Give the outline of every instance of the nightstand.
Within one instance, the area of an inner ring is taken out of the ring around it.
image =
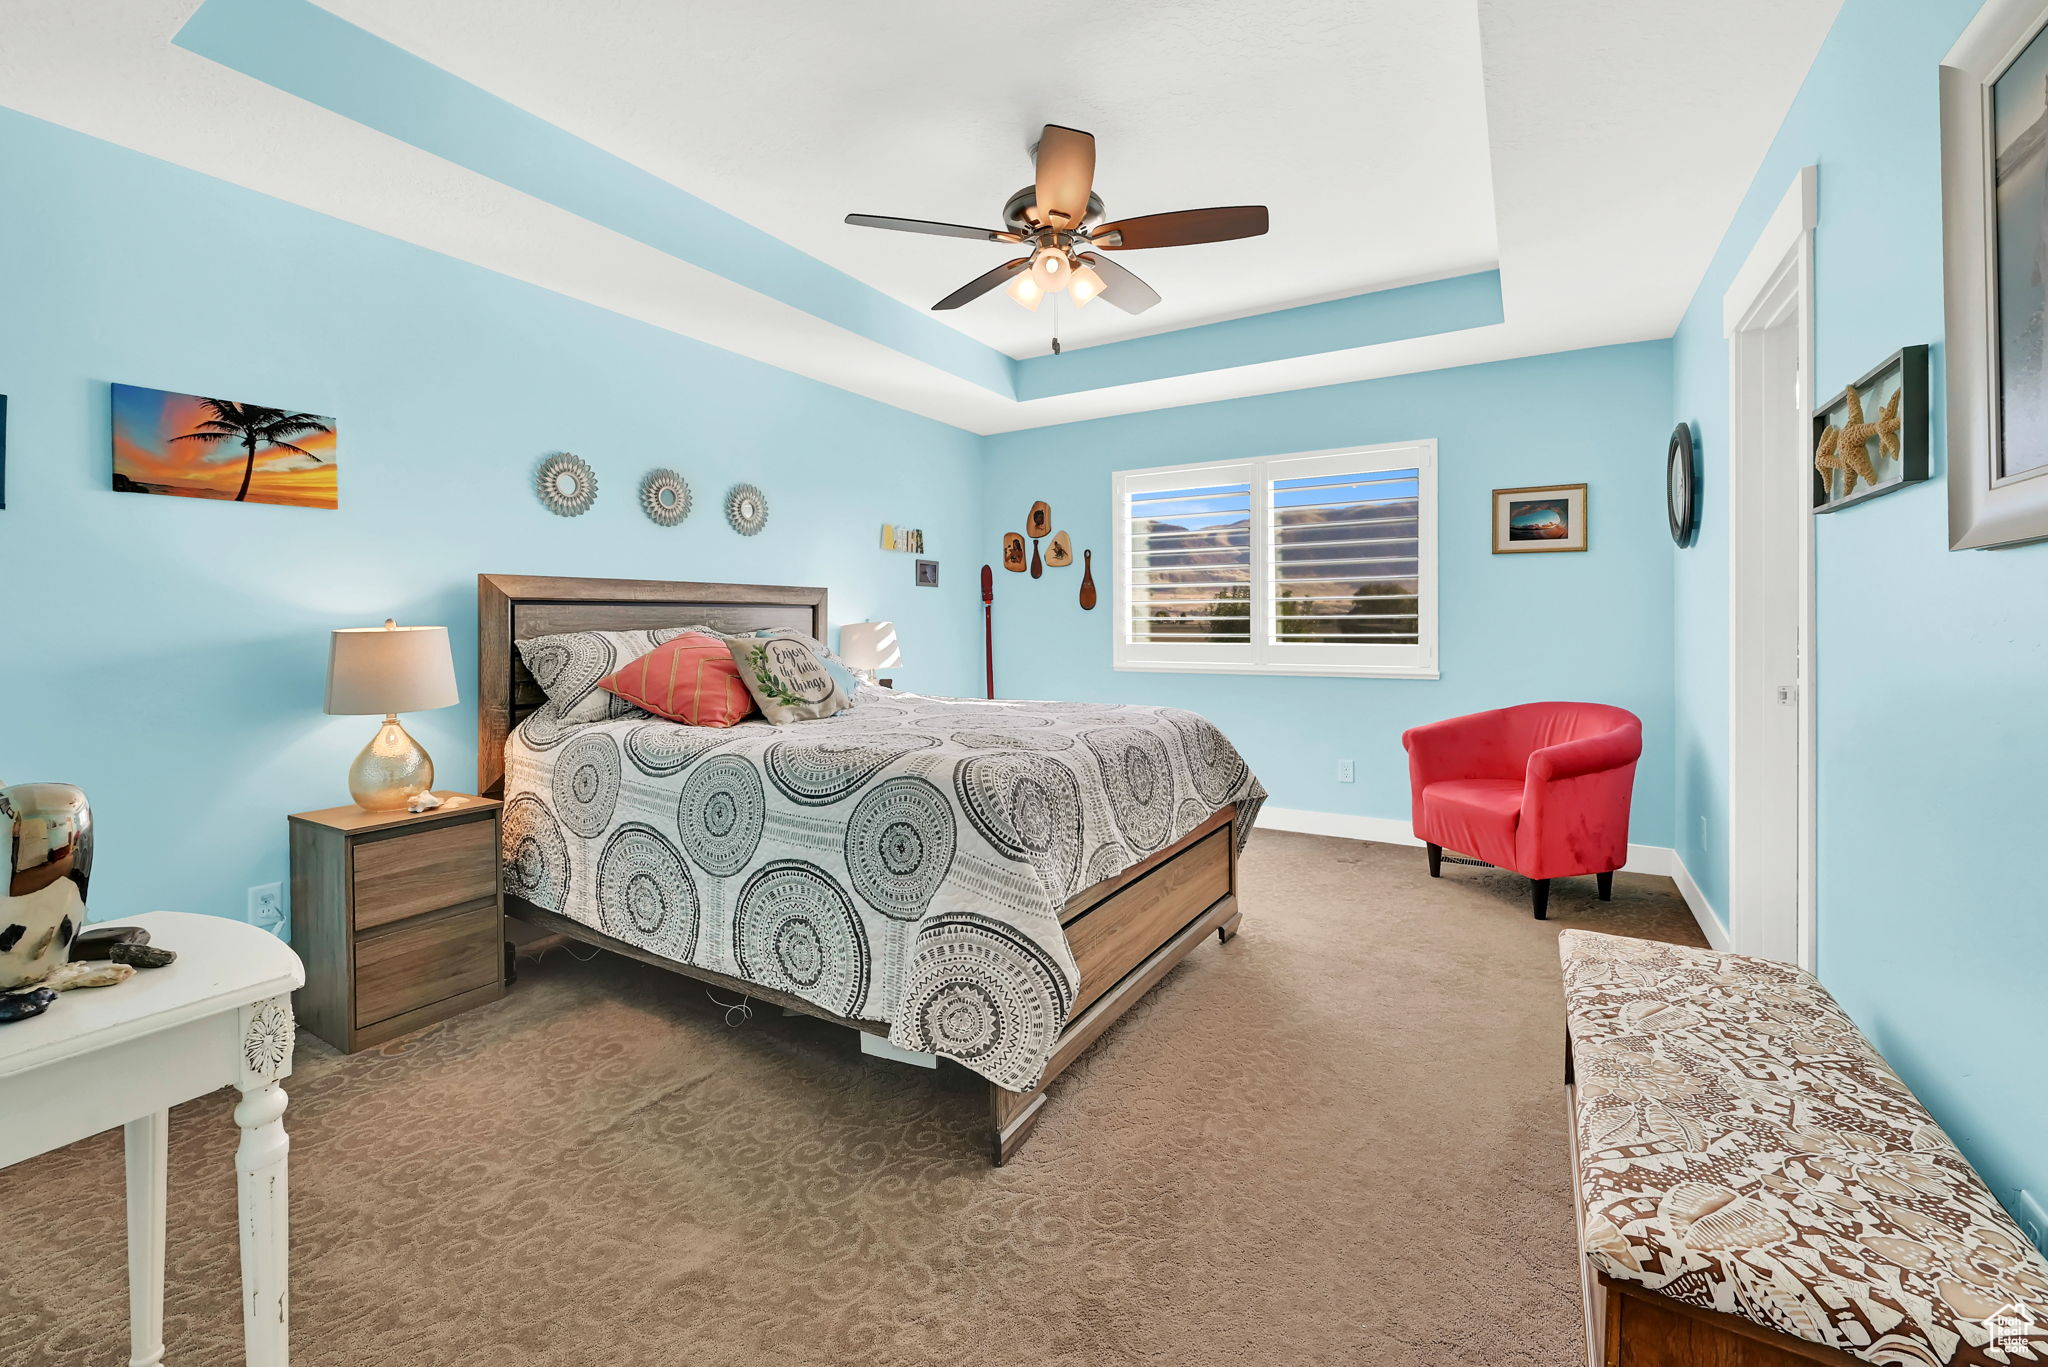
[[[370,812],[352,805],[292,815],[289,819],[292,869],[291,944],[306,966],[306,985],[295,997],[299,1026],[345,1053],[360,1051],[504,995],[505,977],[499,866],[500,802],[441,792],[443,798],[463,796],[463,805],[422,813]]]

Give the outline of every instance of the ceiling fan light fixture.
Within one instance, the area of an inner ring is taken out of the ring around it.
[[[1071,272],[1066,254],[1063,250],[1053,247],[1043,247],[1035,255],[1030,273],[1041,290],[1048,293],[1066,289]]]
[[[1102,278],[1092,267],[1084,263],[1076,265],[1071,274],[1069,293],[1077,308],[1085,306],[1105,291],[1106,285]]]
[[[1006,291],[1015,302],[1030,310],[1035,312],[1044,298],[1044,293],[1030,271],[1025,271],[1016,275],[1011,282]]]

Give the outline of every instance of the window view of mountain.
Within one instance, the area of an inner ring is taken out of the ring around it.
[[[1274,579],[1276,630],[1279,638],[1331,643],[1358,642],[1409,644],[1418,640],[1418,504],[1410,498],[1275,509]],[[1133,520],[1134,632],[1139,640],[1204,639],[1249,642],[1252,604],[1249,513],[1232,519],[1143,517]]]

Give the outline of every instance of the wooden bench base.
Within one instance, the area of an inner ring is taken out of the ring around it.
[[[1683,1304],[1637,1285],[1595,1274],[1605,1301],[1605,1340],[1594,1367],[1807,1367],[1811,1364],[1826,1364],[1830,1367],[1869,1367],[1848,1354],[1771,1330],[1740,1317]]]

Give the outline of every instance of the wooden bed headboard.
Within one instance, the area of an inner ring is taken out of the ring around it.
[[[544,695],[515,649],[514,642],[539,636],[587,630],[637,630],[702,624],[733,633],[784,626],[824,640],[827,626],[827,590],[811,587],[501,575],[478,575],[478,793],[491,797],[503,796],[504,744],[513,727],[544,701]]]

